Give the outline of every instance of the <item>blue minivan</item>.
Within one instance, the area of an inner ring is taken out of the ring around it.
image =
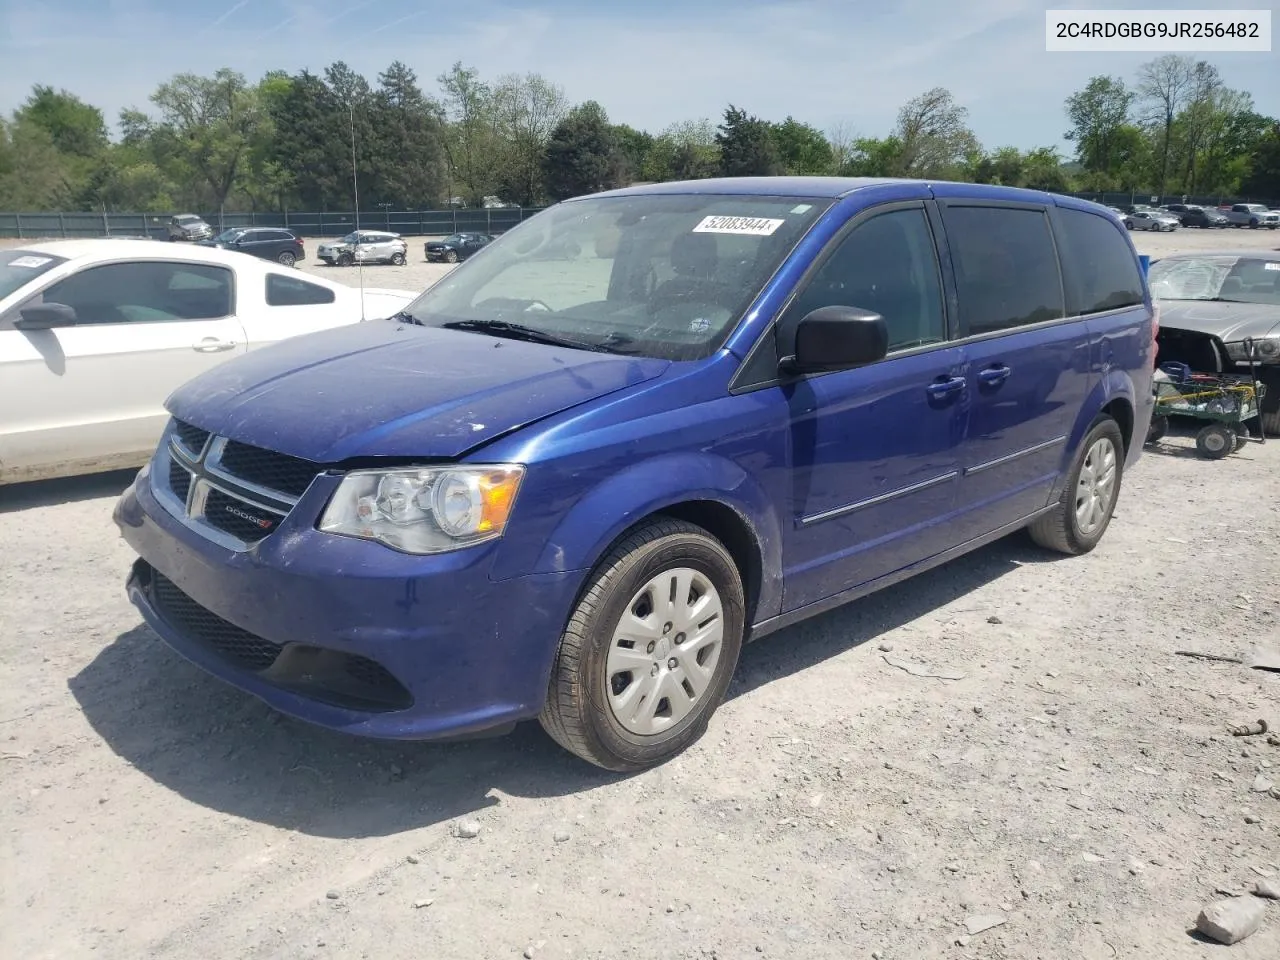
[[[667,760],[700,736],[727,689],[743,644],[1026,528],[1039,545],[1073,555],[1092,550],[1110,523],[1125,468],[1137,461],[1150,419],[1156,317],[1137,254],[1119,218],[1102,206],[1043,192],[945,182],[876,179],[734,178],[627,188],[564,202],[523,222],[437,282],[398,316],[289,340],[223,365],[180,388],[166,403],[173,418],[153,459],[119,500],[114,517],[137,559],[127,589],[150,626],[185,657],[283,712],[332,729],[381,738],[434,739],[497,732],[534,717],[566,749],[608,770],[636,770]]]

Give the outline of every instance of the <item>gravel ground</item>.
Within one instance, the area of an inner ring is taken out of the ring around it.
[[[1207,958],[1222,951],[1190,934],[1201,904],[1280,872],[1280,801],[1252,788],[1280,778],[1280,746],[1227,734],[1227,725],[1265,718],[1280,729],[1280,675],[1173,655],[1184,648],[1233,656],[1258,639],[1280,645],[1279,442],[1251,446],[1220,462],[1198,460],[1184,435],[1149,451],[1125,479],[1117,516],[1100,548],[1086,558],[1053,558],[1018,537],[748,647],[729,697],[701,742],[669,765],[631,778],[604,774],[559,751],[533,724],[506,738],[444,746],[352,740],[283,718],[181,661],[142,626],[121,588],[131,557],[109,521],[126,474],[0,488],[0,859],[0,956],[19,958],[549,958],[1064,958]],[[1183,231],[1137,240],[1146,253],[1198,246],[1280,246],[1280,234]],[[1280,904],[1273,904],[1261,930],[1229,951],[1254,960],[1280,957]],[[368,284],[425,287],[440,267],[366,269]],[[962,670],[958,682],[911,676],[885,661],[895,656]]]

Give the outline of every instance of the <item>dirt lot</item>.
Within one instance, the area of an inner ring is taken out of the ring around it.
[[[750,958],[1175,958],[1280,956],[1280,904],[1273,904],[1262,931],[1230,949],[1207,945],[1188,933],[1201,903],[1280,872],[1280,801],[1251,788],[1280,778],[1280,747],[1228,735],[1226,725],[1264,718],[1280,728],[1280,676],[1173,654],[1185,648],[1232,656],[1257,639],[1280,644],[1280,442],[1251,446],[1222,462],[1199,461],[1181,436],[1148,453],[1125,479],[1117,517],[1101,547],[1087,558],[1054,559],[1015,536],[961,561],[748,647],[729,697],[704,740],[673,764],[630,779],[603,774],[561,753],[533,725],[505,739],[443,746],[365,742],[327,733],[281,717],[183,662],[142,627],[121,586],[131,558],[109,520],[126,475],[0,489],[0,859],[0,955],[9,958],[520,958]],[[1205,246],[1280,246],[1280,235],[1233,231],[1136,237],[1146,253]],[[365,283],[424,287],[440,267],[369,268]],[[963,671],[958,682],[910,676],[884,660],[890,654]],[[964,921],[990,914],[1005,922],[971,936]],[[476,839],[455,837],[455,824],[474,818],[482,827]]]

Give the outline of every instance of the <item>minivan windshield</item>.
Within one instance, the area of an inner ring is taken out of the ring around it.
[[[832,201],[747,195],[654,193],[598,197],[562,203],[529,219],[489,244],[483,256],[467,260],[421,295],[396,318],[425,326],[467,330],[480,334],[559,343],[585,349],[674,360],[695,360],[712,354],[787,255]]]
[[[62,263],[66,262],[66,258],[19,249],[0,251],[0,299],[4,299],[31,281]]]
[[[1222,301],[1280,306],[1280,260],[1226,255],[1205,255],[1170,258],[1151,263],[1148,276],[1152,297],[1162,300]]]

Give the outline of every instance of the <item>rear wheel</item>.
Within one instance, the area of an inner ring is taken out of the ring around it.
[[[295,254],[289,251],[283,251],[277,258],[279,263],[287,267],[295,266],[296,260]]]
[[[1280,437],[1280,410],[1269,413],[1263,413],[1261,419],[1262,428],[1266,436],[1273,437]]]
[[[645,523],[623,539],[597,567],[564,632],[552,669],[546,703],[540,716],[541,725],[561,746],[598,767],[618,771],[635,771],[662,763],[681,752],[701,736],[727,689],[740,652],[744,629],[744,594],[738,569],[722,544],[700,527],[671,518]]]
[[[1236,449],[1236,435],[1234,430],[1225,424],[1215,423],[1202,428],[1196,436],[1196,448],[1200,456],[1207,459],[1221,459],[1227,456]]]
[[[1109,525],[1121,486],[1124,452],[1123,438],[1115,420],[1104,414],[1096,420],[1084,437],[1069,473],[1058,503],[1052,511],[1033,523],[1028,529],[1032,539],[1040,546],[1070,555],[1081,555],[1094,549]]]

